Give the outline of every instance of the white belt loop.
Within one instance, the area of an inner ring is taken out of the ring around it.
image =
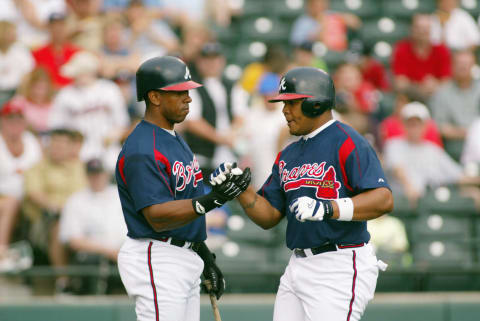
[[[171,244],[172,238],[173,237],[169,237],[166,242],[166,243]]]
[[[186,241],[183,247],[184,248],[188,248],[186,249],[190,248],[191,244],[192,246],[192,242]]]

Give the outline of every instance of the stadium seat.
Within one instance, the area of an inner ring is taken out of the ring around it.
[[[470,217],[458,216],[456,212],[449,214],[423,214],[412,220],[412,237],[417,240],[426,237],[438,238],[443,240],[448,239],[464,240],[472,238],[473,231]]]
[[[478,0],[460,0],[459,3],[461,8],[467,11],[472,15],[475,20],[477,19],[480,13],[480,1]]]
[[[463,140],[444,140],[445,149],[448,154],[456,161],[460,161],[461,155],[463,150],[464,142]]]
[[[264,2],[269,12],[274,16],[288,21],[292,21],[304,13],[304,4],[307,0],[264,0]]]
[[[469,267],[473,265],[473,254],[471,242],[450,241],[440,238],[432,239],[434,238],[424,238],[423,240],[418,240],[412,250],[413,260],[415,266],[420,267],[433,269],[437,268],[454,267],[460,268],[463,267]]]
[[[255,271],[263,271],[269,262],[268,258],[272,252],[270,248],[257,244],[253,244],[238,242],[228,241],[219,249],[215,250],[218,264],[226,271],[237,272],[246,269],[252,272]]]
[[[268,245],[272,243],[275,239],[275,233],[270,230],[265,230],[260,227],[251,221],[250,219],[243,215],[233,215],[229,218],[228,223],[227,237],[231,240],[235,242],[247,243],[254,244],[261,244]]]
[[[440,187],[428,190],[425,194],[419,201],[418,207],[420,212],[427,213],[451,213],[457,216],[464,216],[475,215],[477,212],[474,202],[471,198],[466,198],[461,195],[458,188],[454,186],[449,186],[447,187]]]
[[[288,43],[289,33],[289,26],[285,24],[281,21],[277,19],[264,16],[261,17],[247,19],[243,20],[240,30],[240,35],[244,40],[257,41],[269,42],[284,43]]]
[[[398,0],[394,1],[390,0],[383,0],[383,12],[386,16],[393,17],[405,18],[409,18],[416,13],[432,13],[436,7],[435,0]]]
[[[362,40],[369,45],[373,45],[380,41],[384,41],[390,44],[394,44],[396,42],[408,36],[410,26],[407,22],[400,20],[395,20],[390,17],[384,16],[377,19],[369,20],[365,21],[360,31],[360,35]]]
[[[267,11],[266,8],[265,3],[264,1],[248,0],[231,0],[230,2],[233,8],[236,9],[240,10],[242,13],[242,18],[248,18],[255,17],[261,15],[262,15]]]
[[[356,15],[362,19],[372,18],[379,15],[380,8],[377,1],[373,0],[337,0],[330,2],[330,9],[334,11],[351,13]]]
[[[239,66],[243,67],[252,62],[261,60],[265,53],[267,49],[267,45],[265,43],[258,41],[254,41],[250,42],[241,42],[238,46],[234,47],[234,50],[231,57],[235,57],[233,61]]]

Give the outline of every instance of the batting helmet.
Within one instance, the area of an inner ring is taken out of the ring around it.
[[[178,58],[170,56],[164,56],[150,59],[141,64],[136,73],[137,100],[142,101],[147,93],[152,90],[177,91],[183,91],[196,88],[202,86],[202,85],[191,80],[190,72],[185,63]]]
[[[298,99],[305,98],[301,106],[303,114],[309,117],[315,117],[321,114],[327,110],[335,108],[335,89],[333,81],[329,74],[319,69],[311,67],[298,67],[289,71],[281,78],[278,95],[268,101],[274,102]]]

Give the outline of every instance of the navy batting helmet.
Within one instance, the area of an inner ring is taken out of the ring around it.
[[[327,110],[335,108],[335,89],[333,81],[329,74],[317,68],[309,67],[298,67],[287,72],[281,79],[279,89],[279,94],[271,99],[270,102],[274,102],[298,99],[305,98],[301,106],[303,114],[309,117],[315,117],[321,114]]]
[[[150,59],[141,64],[136,73],[137,100],[142,101],[148,92],[152,90],[177,91],[183,91],[196,88],[202,86],[201,84],[192,81],[189,69],[183,61],[178,58],[170,56],[164,56]]]

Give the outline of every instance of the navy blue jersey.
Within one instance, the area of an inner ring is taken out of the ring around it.
[[[180,228],[162,232],[155,232],[146,220],[142,213],[142,209],[149,206],[175,200],[190,199],[204,194],[203,178],[199,165],[189,147],[179,135],[174,136],[165,130],[146,121],[142,120],[128,137],[118,158],[116,169],[116,176],[121,203],[128,231],[128,236],[132,238],[147,238],[172,237],[188,241],[202,241],[206,239],[206,228],[204,216],[198,218],[192,222]]]
[[[301,222],[296,219],[294,213],[290,212],[289,206],[297,197],[306,196],[319,200],[352,197],[367,190],[382,187],[389,187],[379,161],[375,152],[366,140],[351,127],[337,121],[333,121],[312,137],[307,139],[303,138],[296,142],[291,144],[278,154],[277,158],[272,168],[272,172],[258,193],[263,196],[288,219],[286,242],[289,249],[317,247],[327,242],[338,244],[356,244],[369,241],[370,237],[366,222],[329,220],[316,222],[312,221]]]

